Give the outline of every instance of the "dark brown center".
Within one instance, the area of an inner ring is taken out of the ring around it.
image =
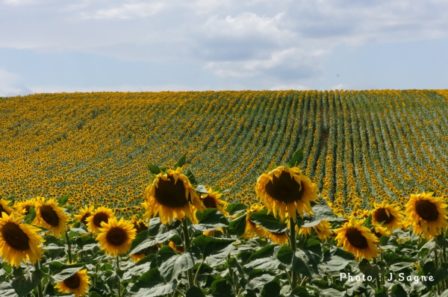
[[[436,205],[429,201],[425,200],[420,200],[416,202],[416,211],[419,216],[425,220],[431,222],[435,221],[438,219],[439,215]]]
[[[93,220],[94,225],[98,228],[101,227],[101,223],[103,222],[107,223],[109,218],[109,215],[107,213],[101,212],[99,212],[94,215]]]
[[[113,245],[116,246],[120,246],[126,242],[128,238],[126,231],[119,227],[112,227],[107,233],[106,238],[108,243]]]
[[[160,204],[170,208],[181,208],[186,206],[189,202],[188,197],[186,197],[186,190],[182,181],[179,178],[176,183],[173,176],[168,176],[168,180],[164,180],[160,179],[157,185],[155,192],[155,198]]]
[[[29,249],[30,248],[29,243],[29,239],[28,235],[24,232],[18,224],[11,222],[7,222],[3,227],[1,231],[4,240],[7,244],[8,245],[14,249],[20,251],[25,251]]]
[[[206,208],[217,208],[217,200],[213,197],[209,195],[206,196],[206,197],[202,199],[203,203],[204,204]]]
[[[71,276],[63,281],[64,285],[70,289],[74,290],[79,288],[81,284],[81,279],[77,272],[75,274]]]
[[[351,228],[346,231],[346,236],[351,245],[359,249],[364,249],[368,248],[368,244],[367,240],[358,229],[354,228]]]
[[[384,208],[379,208],[374,212],[374,216],[376,221],[383,224],[387,224],[391,223],[394,219],[394,217]]]
[[[266,192],[274,199],[278,201],[286,203],[290,203],[295,201],[299,201],[302,197],[304,190],[301,184],[296,181],[288,172],[283,171],[279,177],[274,176],[271,181],[266,184]]]
[[[87,213],[84,213],[80,220],[82,223],[86,224],[87,220],[87,218],[92,214],[89,212],[85,212]]]
[[[44,221],[50,225],[50,226],[55,227],[59,226],[59,224],[60,220],[58,215],[51,205],[44,205],[40,207],[40,212],[42,217]]]

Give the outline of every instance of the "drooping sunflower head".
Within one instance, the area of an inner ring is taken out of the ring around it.
[[[27,262],[34,263],[38,261],[42,254],[42,245],[43,239],[38,233],[38,229],[30,225],[24,224],[20,222],[20,219],[10,216],[4,213],[0,219],[0,257],[9,264],[16,267],[20,265],[21,262]]]
[[[378,253],[378,239],[367,227],[363,226],[361,222],[352,219],[347,222],[340,228],[335,230],[336,234],[336,238],[338,245],[343,247],[347,251],[353,254],[358,260],[364,258],[368,260],[376,257]]]
[[[40,197],[36,199],[35,208],[36,206],[36,213],[35,224],[42,227],[46,229],[51,233],[56,236],[61,236],[65,230],[67,223],[68,218],[63,209],[58,206],[57,202],[53,199],[46,200],[46,199]]]
[[[0,218],[4,212],[5,213],[9,215],[10,215],[12,211],[12,209],[9,205],[9,203],[8,201],[4,199],[0,199]]]
[[[253,204],[247,209],[246,214],[245,230],[243,236],[242,234],[243,238],[252,238],[258,236],[262,237],[266,237],[264,233],[258,228],[257,224],[252,221],[251,219],[251,215],[256,212],[261,211],[263,208],[262,204],[256,203],[254,204]]]
[[[207,193],[202,193],[200,197],[202,202],[206,209],[207,208],[215,208],[223,214],[228,215],[227,211],[226,210],[227,206],[227,202],[221,199],[222,195],[221,193],[208,189]]]
[[[311,202],[317,198],[317,187],[310,179],[301,173],[299,168],[294,167],[290,168],[281,166],[269,172],[263,174],[257,179],[256,190],[257,195],[264,204],[268,210],[272,212],[274,216],[279,217],[283,220],[290,216],[295,222],[297,214],[303,215],[312,213]]]
[[[67,294],[72,294],[78,297],[86,296],[89,289],[89,285],[90,281],[86,269],[81,269],[69,277],[60,282],[56,283],[55,287],[60,293]]]
[[[114,217],[113,211],[109,208],[105,207],[100,207],[95,210],[92,213],[87,219],[87,225],[88,229],[91,233],[96,234],[99,232],[102,225],[103,224],[107,223],[110,219]]]
[[[81,208],[79,212],[74,216],[77,221],[87,225],[87,220],[89,216],[93,214],[94,210],[94,206],[93,205],[89,205]]]
[[[131,219],[131,221],[137,233],[137,234],[144,231],[148,229],[148,225],[146,224],[144,220],[141,219],[134,216]]]
[[[402,215],[398,206],[394,204],[389,204],[385,201],[380,204],[375,204],[375,208],[371,211],[372,223],[375,225],[379,225],[383,226],[391,231],[400,227],[401,227],[403,219],[402,220]]]
[[[158,174],[150,185],[144,191],[146,214],[148,217],[159,216],[162,223],[164,224],[168,224],[176,220],[180,220],[187,218],[196,223],[195,211],[204,209],[204,207],[197,193],[196,193],[187,177],[178,169],[174,170],[170,170]]]
[[[408,222],[413,228],[414,233],[421,235],[428,239],[435,237],[442,233],[444,229],[448,226],[447,213],[447,206],[442,197],[434,197],[432,193],[421,193],[419,194],[412,194],[406,205],[406,211],[408,218]]]
[[[122,255],[128,252],[132,242],[136,236],[136,231],[132,223],[123,219],[118,220],[115,218],[110,218],[107,223],[103,223],[99,233],[96,238],[102,250],[104,250],[108,255],[115,256]]]

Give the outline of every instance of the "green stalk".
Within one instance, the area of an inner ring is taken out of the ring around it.
[[[68,259],[70,264],[74,263],[72,261],[71,244],[68,234],[68,232],[66,229],[65,234],[65,238],[67,246],[68,252]]]
[[[295,259],[296,245],[296,240],[295,223],[293,219],[291,217],[290,219],[290,245],[293,252],[292,265],[293,266],[294,266]],[[297,284],[297,279],[298,277],[295,271],[294,272],[294,267],[292,267],[291,275],[292,273],[291,282],[291,289],[294,290]]]
[[[43,297],[43,293],[41,280],[39,280],[37,286],[37,297]],[[36,271],[40,271],[41,270],[40,265],[40,261],[38,261],[35,265],[35,267]]]
[[[120,262],[119,256],[116,256],[116,271],[118,279],[118,297],[122,297],[121,292],[121,287],[120,270],[120,265],[119,260]]]
[[[183,231],[184,237],[184,241],[185,251],[189,253],[191,249],[191,244],[188,229],[188,224],[186,219],[183,219],[182,222]],[[189,270],[187,270],[187,275],[189,283],[189,286],[190,288],[194,286],[194,277],[192,272],[191,269]],[[194,265],[194,260],[192,256],[191,257],[193,262],[193,267]]]

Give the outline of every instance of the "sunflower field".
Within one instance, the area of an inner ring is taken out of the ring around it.
[[[448,92],[431,90],[383,91],[267,91],[42,94],[0,99],[0,296],[117,296],[224,297],[231,296],[298,297],[339,296],[448,297],[448,199],[446,188],[448,177]]]
[[[68,196],[70,203],[80,207],[85,201],[110,207],[125,215],[134,213],[143,199],[141,187],[148,179],[147,164],[173,164],[185,153],[188,157],[191,169],[202,182],[225,192],[228,200],[249,203],[256,201],[253,191],[253,182],[263,170],[272,169],[290,159],[295,151],[302,150],[304,157],[300,164],[307,176],[314,180],[323,196],[339,214],[371,207],[374,202],[397,201],[403,204],[410,193],[429,191],[439,195],[447,193],[448,173],[448,92],[441,90],[373,91],[246,91],[123,93],[78,93],[38,94],[24,97],[4,98],[0,100],[0,197],[12,200],[22,200],[37,196],[53,198]]]

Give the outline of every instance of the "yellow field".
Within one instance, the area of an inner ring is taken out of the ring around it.
[[[375,200],[401,199],[415,191],[431,191],[445,195],[448,178],[448,91],[284,91],[108,93],[44,94],[4,99],[0,99],[0,197],[22,199],[40,195],[51,197],[70,196],[70,202],[78,205],[88,202],[108,205],[125,211],[142,202],[142,193],[149,180],[148,163],[171,166],[185,153],[190,162],[189,166],[199,182],[226,191],[226,199],[248,201],[255,200],[254,185],[257,177],[263,172],[287,160],[299,148],[306,154],[301,166],[319,187],[323,195],[342,209],[357,209],[369,206]]]

